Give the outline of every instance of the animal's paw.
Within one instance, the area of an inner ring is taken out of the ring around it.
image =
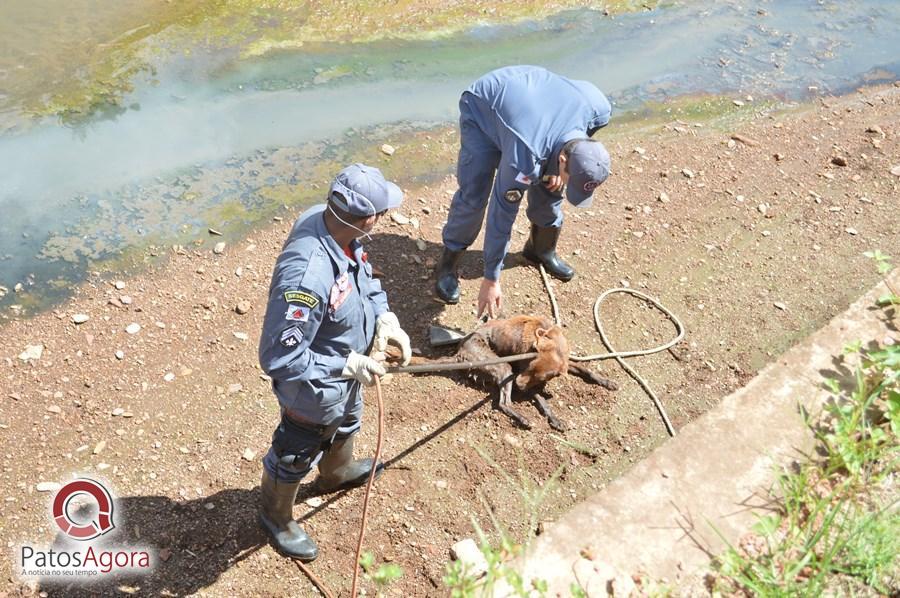
[[[556,417],[550,416],[552,417],[548,417],[548,423],[552,429],[560,432],[564,432],[568,429],[567,425]]]

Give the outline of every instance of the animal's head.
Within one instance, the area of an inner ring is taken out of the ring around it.
[[[569,352],[568,342],[559,326],[553,326],[547,329],[538,328],[535,332],[534,350],[538,353],[537,357],[530,361],[526,369],[517,376],[515,382],[517,387],[523,390],[543,384],[550,380],[567,372]]]

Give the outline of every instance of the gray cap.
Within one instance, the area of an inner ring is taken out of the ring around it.
[[[389,209],[398,207],[403,199],[403,194],[400,188],[395,184],[386,180],[378,168],[356,163],[343,169],[336,177],[330,187],[329,198],[336,206],[354,216],[371,216]]]
[[[569,177],[566,189],[566,196],[569,202],[578,207],[589,207],[591,203],[590,199],[595,188],[605,181],[610,171],[610,157],[605,147],[599,142],[586,139],[575,145],[567,160],[567,169]]]

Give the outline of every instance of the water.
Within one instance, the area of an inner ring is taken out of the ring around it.
[[[372,150],[386,140],[396,144],[420,135],[438,135],[456,120],[458,95],[477,76],[500,65],[520,63],[540,64],[570,77],[592,80],[611,97],[618,112],[650,100],[695,93],[737,93],[765,97],[801,97],[811,87],[834,93],[866,79],[894,78],[900,67],[900,3],[893,0],[865,0],[841,3],[784,0],[747,6],[732,2],[671,7],[611,19],[590,11],[568,12],[546,21],[502,27],[480,27],[444,40],[307,46],[302,51],[282,52],[251,60],[239,60],[234,52],[194,50],[189,56],[159,59],[152,84],[141,75],[119,109],[74,125],[49,119],[29,124],[17,111],[17,89],[0,87],[7,117],[19,122],[0,137],[0,163],[5,168],[0,183],[0,284],[9,290],[0,305],[24,304],[28,312],[64,295],[86,270],[131,248],[182,242],[203,235],[209,225],[234,235],[275,213],[280,205],[315,201],[330,177],[344,162],[360,157],[387,160]],[[419,165],[388,163],[387,169],[405,182],[451,172],[453,155],[444,149],[432,165],[425,156]],[[13,13],[12,18],[38,18],[31,14]]]

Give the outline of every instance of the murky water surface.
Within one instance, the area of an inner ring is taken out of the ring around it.
[[[71,16],[58,8],[49,17],[39,4],[13,0],[0,8],[0,39],[15,32],[15,53],[0,58],[0,150],[0,210],[0,310],[5,314],[34,310],[63,295],[89,269],[104,261],[119,267],[134,248],[161,247],[205,237],[210,226],[233,237],[283,208],[319,200],[333,172],[355,158],[384,164],[388,174],[407,184],[449,173],[457,142],[452,130],[459,93],[477,76],[497,66],[518,63],[540,64],[569,76],[593,81],[610,96],[620,114],[643,103],[685,94],[751,94],[756,98],[800,98],[809,93],[836,92],[864,81],[894,79],[900,68],[900,1],[884,0],[833,3],[798,0],[744,4],[729,2],[690,4],[612,18],[590,11],[568,12],[546,21],[506,27],[481,27],[438,41],[319,45],[248,60],[233,51],[195,47],[186,52],[158,54],[151,74],[137,74],[124,102],[86,119],[28,119],[23,112],[27,98],[58,73],[42,66],[44,45],[28,36],[30,30],[46,31],[47,17],[64,29],[69,21],[88,39],[71,51],[98,52],[90,37],[108,19],[127,26],[135,5],[157,6],[152,0],[130,0],[92,22],[76,19],[92,2],[74,2]],[[385,140],[401,148],[390,160],[376,150]]]

